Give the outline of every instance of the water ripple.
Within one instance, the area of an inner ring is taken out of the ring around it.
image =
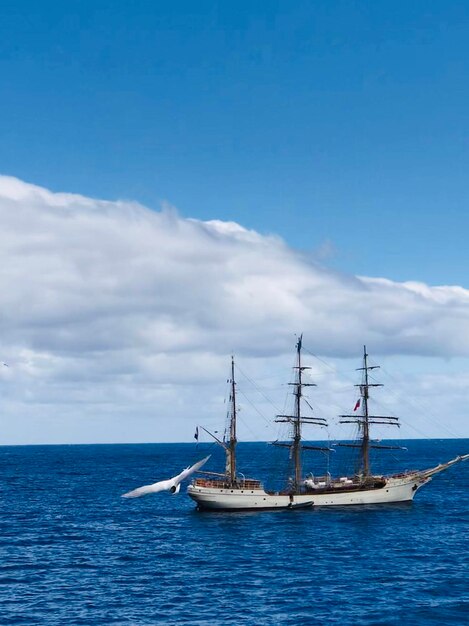
[[[205,625],[267,626],[280,625],[402,625],[463,624],[467,614],[468,534],[468,464],[438,477],[409,505],[236,514],[200,514],[187,497],[166,494],[124,502],[119,496],[140,475],[142,483],[156,478],[155,459],[171,474],[192,459],[193,451],[188,445],[156,446],[71,446],[2,448],[9,453],[0,456],[0,576],[1,624],[46,625]],[[417,467],[431,464],[436,442],[413,442],[408,447],[415,452],[408,464]],[[437,459],[450,458],[468,447],[469,442],[439,442]],[[254,444],[240,444],[241,460],[256,474]]]

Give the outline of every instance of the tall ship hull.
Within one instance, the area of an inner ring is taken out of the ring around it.
[[[223,510],[227,511],[244,510],[265,510],[333,506],[346,506],[386,504],[412,501],[418,490],[430,481],[433,475],[445,470],[455,463],[467,459],[469,455],[464,455],[431,469],[384,477],[380,476],[374,477],[372,483],[365,485],[353,484],[353,480],[343,478],[327,486],[310,487],[303,493],[271,492],[264,489],[260,483],[234,486],[218,485],[216,481],[197,479],[188,488],[187,493],[196,503],[199,510]]]

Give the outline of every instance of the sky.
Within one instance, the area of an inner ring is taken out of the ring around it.
[[[0,409],[1,439],[5,444],[191,440],[195,424],[222,424],[230,354],[234,353],[240,368],[266,392],[256,397],[247,394],[240,418],[242,439],[267,438],[275,409],[264,398],[272,394],[276,408],[283,403],[297,334],[304,332],[318,386],[314,402],[335,427],[336,414],[353,409],[355,372],[365,342],[387,384],[376,402],[403,419],[401,437],[469,437],[469,373],[468,186],[469,6],[464,2],[184,2],[106,1],[34,2],[5,0],[0,6],[0,353]]]

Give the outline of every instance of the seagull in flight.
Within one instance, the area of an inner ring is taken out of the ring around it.
[[[176,476],[167,480],[163,480],[155,483],[137,488],[122,495],[125,498],[134,498],[149,494],[167,490],[174,494],[180,492],[180,483],[193,473],[197,471],[207,462],[211,455],[209,455],[186,469]]]

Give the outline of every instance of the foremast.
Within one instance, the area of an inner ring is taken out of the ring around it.
[[[362,371],[362,382],[355,386],[360,389],[360,398],[356,408],[361,405],[361,413],[354,415],[340,415],[340,423],[354,423],[358,425],[359,435],[361,441],[356,444],[337,444],[344,447],[354,447],[360,449],[360,464],[359,473],[365,482],[372,476],[370,465],[370,449],[380,448],[383,449],[401,449],[400,446],[379,445],[371,442],[370,437],[370,426],[376,424],[392,425],[400,427],[398,418],[393,416],[371,415],[369,412],[369,392],[370,388],[384,386],[380,383],[371,383],[369,380],[369,372],[381,367],[376,365],[372,366],[368,365],[368,354],[364,345],[363,362],[363,366],[356,371]]]
[[[315,387],[316,384],[303,382],[303,372],[311,368],[307,366],[303,366],[301,357],[302,343],[302,336],[301,334],[296,345],[297,355],[296,365],[294,368],[296,371],[296,381],[288,384],[294,386],[294,391],[295,403],[293,415],[277,415],[275,422],[287,422],[291,424],[293,430],[291,443],[285,443],[275,442],[276,446],[289,447],[291,450],[291,455],[294,465],[294,475],[292,487],[294,493],[301,491],[302,479],[302,450],[307,449],[325,451],[329,451],[329,448],[307,445],[302,445],[302,424],[310,424],[320,426],[327,426],[327,422],[325,418],[309,416],[305,416],[301,414],[303,391],[303,387]],[[304,400],[311,409],[313,407],[305,400]]]

